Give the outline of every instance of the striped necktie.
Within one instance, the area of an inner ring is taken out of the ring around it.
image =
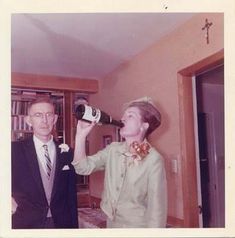
[[[49,156],[48,147],[47,145],[43,145],[44,150],[44,154],[46,161],[46,168],[47,178],[49,179],[51,174],[52,166],[51,160]]]

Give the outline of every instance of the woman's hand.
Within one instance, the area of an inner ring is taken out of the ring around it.
[[[93,128],[94,127],[96,123],[94,122],[90,123],[80,120],[78,120],[76,134],[76,139],[77,137],[82,138],[86,138],[87,136]]]
[[[94,122],[90,123],[80,120],[78,120],[76,133],[75,140],[75,146],[74,155],[73,164],[75,164],[80,160],[86,157],[86,138],[87,136],[95,125],[96,123]]]

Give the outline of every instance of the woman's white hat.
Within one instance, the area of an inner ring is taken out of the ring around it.
[[[136,99],[124,104],[124,109],[127,109],[129,107],[141,107],[142,110],[146,111],[150,114],[155,117],[156,121],[155,125],[157,129],[157,127],[161,124],[161,115],[154,103],[152,99],[153,98],[147,97],[149,96],[145,96],[138,99]]]
[[[156,118],[160,121],[161,121],[161,115],[154,103],[152,99],[153,98],[147,97],[149,96],[146,96],[136,99],[124,104],[124,108],[127,109],[125,108],[133,106],[137,103],[143,103],[143,106],[145,103],[146,108],[145,110],[150,112],[150,113],[154,114]]]

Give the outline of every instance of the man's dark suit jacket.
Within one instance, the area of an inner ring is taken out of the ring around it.
[[[44,228],[45,223],[48,210],[48,204],[44,190],[39,168],[35,147],[33,142],[33,138],[29,138],[29,139],[12,143],[12,195],[18,205],[17,210],[12,216],[12,229],[27,228]],[[51,211],[55,226],[55,228],[78,228],[76,187],[76,175],[73,167],[71,164],[73,157],[73,153],[71,149],[67,152],[61,153],[61,150],[56,143],[57,156],[56,161],[56,167],[53,187],[50,206]],[[67,165],[68,170],[63,170],[64,165]]]

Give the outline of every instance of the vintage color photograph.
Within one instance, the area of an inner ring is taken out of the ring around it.
[[[3,39],[8,43],[5,59],[11,63],[3,71],[8,84],[9,118],[5,124],[8,129],[9,140],[5,146],[7,159],[3,174],[7,189],[3,195],[4,204],[1,208],[6,217],[3,221],[3,237],[16,237],[23,234],[34,237],[44,232],[48,238],[54,235],[75,237],[95,234],[103,236],[115,234],[128,237],[132,234],[142,237],[146,235],[166,237],[180,230],[177,236],[190,234],[193,227],[195,236],[207,235],[223,237],[233,235],[233,207],[229,193],[232,162],[229,153],[224,154],[230,146],[226,121],[229,117],[227,113],[228,92],[232,89],[227,71],[230,66],[225,54],[228,28],[234,32],[226,20],[230,16],[235,16],[231,11],[233,4],[214,2],[214,10],[208,8],[212,4],[212,0],[205,0],[207,6],[190,5],[183,12],[177,5],[164,1],[144,10],[135,6],[128,11],[109,6],[107,10],[96,11],[89,7],[74,6],[72,13],[63,2],[63,10],[42,4],[38,10],[22,5],[19,11],[11,1],[3,14],[7,19],[7,31]],[[7,6],[4,1],[0,5]]]

